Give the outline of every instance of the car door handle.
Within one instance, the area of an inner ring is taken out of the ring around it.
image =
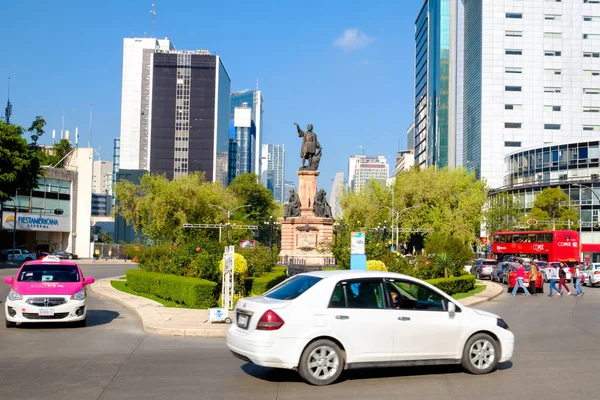
[[[349,316],[345,315],[336,315],[335,318],[341,320],[345,320],[349,319]]]
[[[401,317],[396,318],[401,321],[410,321],[410,317],[401,316]]]

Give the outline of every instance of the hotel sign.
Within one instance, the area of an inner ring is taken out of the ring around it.
[[[16,229],[22,231],[36,231],[59,232],[70,232],[70,217],[54,215],[45,215],[26,213],[17,213],[16,222]],[[2,228],[5,230],[13,230],[15,225],[15,216],[14,212],[4,212],[2,216]]]

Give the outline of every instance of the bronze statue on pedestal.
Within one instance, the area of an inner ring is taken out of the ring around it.
[[[302,131],[298,124],[294,123],[297,128],[298,136],[303,138],[300,155],[302,159],[302,165],[299,170],[317,171],[318,169],[322,153],[322,149],[316,134],[313,131],[313,124],[308,124],[306,132]],[[305,165],[307,161],[309,163]]]

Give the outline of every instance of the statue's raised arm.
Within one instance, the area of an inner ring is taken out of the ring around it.
[[[299,127],[298,123],[294,122],[295,127],[296,126],[299,138],[300,137],[304,137],[305,132],[301,130],[300,125]]]

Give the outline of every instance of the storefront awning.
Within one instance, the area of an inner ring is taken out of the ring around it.
[[[582,251],[585,253],[600,253],[600,244],[582,244]]]

